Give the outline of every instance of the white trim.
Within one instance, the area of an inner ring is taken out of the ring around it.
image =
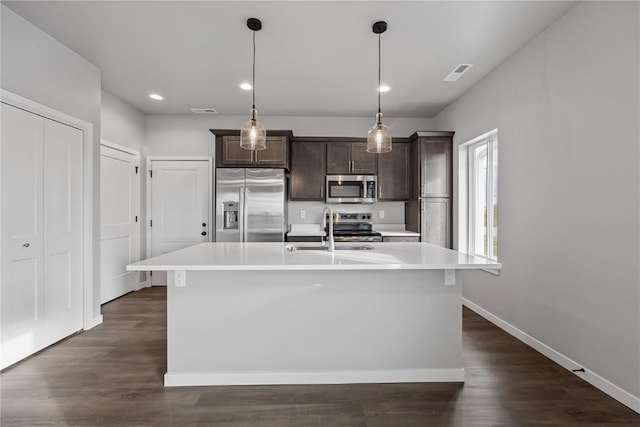
[[[324,384],[380,383],[435,382],[464,382],[465,377],[464,368],[444,369],[388,370],[372,371],[364,371],[280,372],[206,372],[166,373],[164,377],[164,387],[185,386],[243,385]]]
[[[152,255],[151,226],[150,227],[151,211],[151,180],[148,173],[152,170],[150,164],[154,161],[208,161],[208,194],[210,198],[208,206],[208,224],[210,224],[209,230],[216,230],[212,222],[213,216],[213,203],[215,196],[213,192],[213,156],[146,156],[145,184],[146,192],[146,216],[145,220],[146,238],[146,254],[149,259]],[[148,286],[152,286],[152,282],[151,278],[147,273]],[[208,235],[208,241],[211,242],[213,233],[211,231]]]
[[[82,263],[83,275],[83,329],[88,330],[102,322],[99,305],[97,307],[98,311],[94,317],[93,290],[94,283],[93,272],[93,257],[94,253],[93,236],[93,124],[66,114],[26,98],[20,96],[4,89],[0,88],[0,101],[41,116],[81,130],[83,134],[83,222],[82,226],[83,242],[83,259]]]
[[[84,329],[87,330],[99,325],[100,324],[103,322],[103,316],[101,313],[100,315],[93,319],[92,320],[87,326],[86,324]]]
[[[640,414],[640,397],[635,396],[604,378],[595,373],[554,349],[498,317],[474,303],[462,297],[463,305],[467,307],[511,335],[547,357],[558,364],[623,404]],[[583,367],[586,372],[572,372],[572,369],[578,369]]]
[[[140,152],[118,144],[112,142],[104,139],[101,139],[101,145],[132,155],[137,158],[140,159],[141,155]]]

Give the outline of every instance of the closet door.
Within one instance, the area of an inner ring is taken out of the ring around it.
[[[2,194],[1,250],[2,272],[1,295],[2,347],[0,366],[4,368],[82,328],[82,269],[81,265],[82,243],[82,131],[2,103],[2,135],[1,144]]]
[[[43,271],[42,264],[43,242],[43,208],[42,204],[43,182],[43,156],[44,118],[2,103],[1,150],[1,193],[2,197],[1,250],[1,308],[2,338],[1,367],[5,367],[37,351],[43,346],[42,342],[44,322],[42,317],[43,305]]]
[[[44,213],[43,217],[44,229],[43,262],[44,276],[43,312],[45,320],[45,336],[48,345],[82,329],[82,236],[81,232],[82,216],[82,148],[83,132],[77,129],[51,120],[44,120]]]

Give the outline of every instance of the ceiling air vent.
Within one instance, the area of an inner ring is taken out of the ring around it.
[[[217,114],[217,111],[213,108],[191,108],[191,110],[193,113],[200,114]]]
[[[474,65],[472,64],[460,64],[448,75],[442,80],[448,82],[453,82],[457,80],[467,71]]]

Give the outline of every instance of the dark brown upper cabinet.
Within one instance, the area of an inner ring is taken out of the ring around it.
[[[291,154],[291,174],[289,184],[289,199],[293,201],[325,201],[326,152],[328,144],[319,142],[296,142],[291,143],[292,156]]]
[[[420,163],[419,171],[420,181],[419,193],[421,197],[452,197],[452,136],[420,136],[418,142],[417,147],[419,150],[418,158]]]
[[[376,155],[366,151],[366,142],[327,142],[327,174],[376,174]]]
[[[408,201],[411,196],[411,152],[412,144],[394,142],[392,145],[392,151],[388,153],[377,154],[378,198],[379,201]]]
[[[213,129],[209,130],[216,136],[216,167],[252,167],[281,168],[290,169],[290,139],[292,135],[291,131],[267,131],[266,149],[256,151],[244,149],[240,147],[240,141],[239,130],[220,130]]]

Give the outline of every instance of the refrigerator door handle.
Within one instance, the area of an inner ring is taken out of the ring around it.
[[[239,192],[238,220],[239,236],[239,241],[242,242],[244,241],[245,233],[245,214],[244,216],[245,208],[244,191],[244,187],[240,187]]]
[[[243,187],[242,189],[243,195],[243,208],[242,212],[243,216],[243,228],[242,241],[247,243],[248,239],[248,210],[246,206],[247,202],[246,200],[247,198],[247,187]]]

